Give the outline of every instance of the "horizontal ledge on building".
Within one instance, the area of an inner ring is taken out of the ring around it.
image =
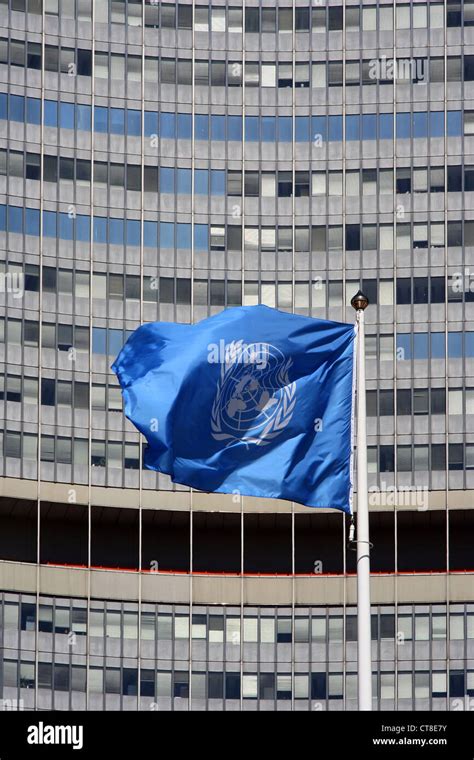
[[[159,573],[78,568],[0,561],[0,587],[1,591],[75,598],[92,598],[133,602],[189,604],[191,599],[194,604],[209,605],[302,605],[306,606],[341,605],[344,598],[347,604],[355,605],[357,601],[357,580],[355,575],[272,576]],[[378,573],[371,576],[371,603],[376,604],[394,604],[464,602],[472,601],[474,571],[448,573]]]
[[[269,513],[307,513],[310,508],[287,501],[225,494],[184,491],[147,490],[93,486],[60,483],[13,478],[4,477],[0,479],[0,497],[33,500],[41,499],[46,502],[88,505],[90,496],[90,503],[95,506],[139,509],[141,492],[141,504],[143,509],[158,510],[210,512],[220,511],[224,512]],[[374,512],[411,511],[443,510],[447,507],[455,509],[470,509],[474,501],[474,490],[427,491],[422,493],[423,501],[420,505],[418,498],[420,489],[401,487],[398,492],[399,497],[395,498],[393,491],[369,493],[369,509]],[[318,512],[333,513],[338,510],[319,509]],[[354,499],[354,507],[357,508],[357,495]],[[413,493],[413,500],[406,496]]]

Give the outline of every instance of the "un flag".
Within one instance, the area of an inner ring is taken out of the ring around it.
[[[131,335],[112,367],[122,387],[126,415],[148,440],[144,466],[169,475],[173,482],[187,485],[200,490],[290,500],[312,507],[335,508],[351,513],[351,470],[355,326],[294,315],[259,305],[229,309],[193,325],[161,322],[144,324]]]

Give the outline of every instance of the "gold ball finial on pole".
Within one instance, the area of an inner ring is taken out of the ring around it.
[[[367,296],[360,290],[356,294],[351,300],[351,304],[353,308],[357,311],[361,310],[363,311],[367,308],[369,304],[369,300]]]

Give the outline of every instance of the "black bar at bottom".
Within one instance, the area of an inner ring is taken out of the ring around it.
[[[169,712],[155,710],[148,712],[82,712],[12,711],[0,713],[0,760],[15,760],[25,757],[96,757],[105,752],[107,758],[140,758],[148,755],[154,759],[167,754],[182,756],[184,748],[193,750],[199,755],[234,755],[237,749],[259,753],[264,751],[267,758],[274,746],[277,756],[323,758],[340,757],[340,753],[374,757],[451,758],[455,760],[474,760],[474,714],[466,709],[452,712],[375,712],[371,713],[330,711],[291,712],[284,710],[273,712],[198,712],[177,710]]]

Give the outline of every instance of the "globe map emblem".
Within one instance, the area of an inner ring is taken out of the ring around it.
[[[260,342],[251,344],[239,344],[234,351],[230,352],[222,369],[211,417],[212,436],[218,440],[239,440],[246,443],[266,443],[280,433],[290,421],[294,406],[295,396],[295,384],[290,382],[288,374],[291,364],[280,350],[271,344]]]

